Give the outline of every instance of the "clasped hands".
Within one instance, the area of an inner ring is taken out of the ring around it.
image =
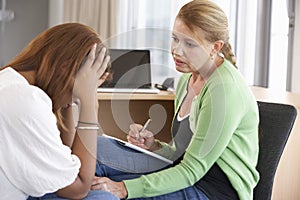
[[[113,194],[119,198],[122,199],[126,198],[128,194],[124,183],[122,182],[117,182],[113,181],[106,177],[99,177],[95,176],[91,187],[91,190],[101,190],[109,192]]]

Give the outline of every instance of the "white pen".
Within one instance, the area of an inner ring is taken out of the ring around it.
[[[149,118],[144,125],[140,132],[140,133],[144,131],[145,130],[152,120]]]

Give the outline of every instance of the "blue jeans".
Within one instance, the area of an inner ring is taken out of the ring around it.
[[[88,195],[82,200],[101,200],[99,199],[108,200],[118,200],[120,199],[108,192],[97,190],[93,190],[88,193]],[[54,193],[50,193],[40,197],[30,197],[26,200],[68,200],[68,199],[60,197],[59,197]]]
[[[98,151],[97,158],[96,175],[98,176],[107,177],[115,181],[119,181],[123,180],[136,178],[142,175],[161,170],[170,167],[167,164],[160,162],[156,159],[142,153],[137,152],[121,145],[116,142],[101,136],[98,139]],[[167,194],[153,197],[145,198],[136,198],[136,200],[175,200],[173,199],[182,200],[208,200],[208,197],[200,189],[195,186],[191,186],[184,189]],[[152,166],[152,162],[154,163]]]

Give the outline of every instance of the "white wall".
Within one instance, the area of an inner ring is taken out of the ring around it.
[[[64,1],[60,0],[49,0],[49,9],[48,22],[48,26],[50,27],[54,26],[63,22],[63,5]]]
[[[296,0],[295,11],[295,26],[294,41],[293,60],[292,80],[292,84],[291,91],[293,92],[300,93],[300,58],[299,54],[300,50],[300,0]]]

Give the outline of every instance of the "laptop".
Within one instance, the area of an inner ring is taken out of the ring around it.
[[[118,93],[116,92],[125,93],[159,93],[160,90],[152,86],[151,77],[150,51],[146,49],[141,50],[125,49],[110,49],[111,62],[112,80],[104,82],[97,90],[99,92],[109,92]]]

